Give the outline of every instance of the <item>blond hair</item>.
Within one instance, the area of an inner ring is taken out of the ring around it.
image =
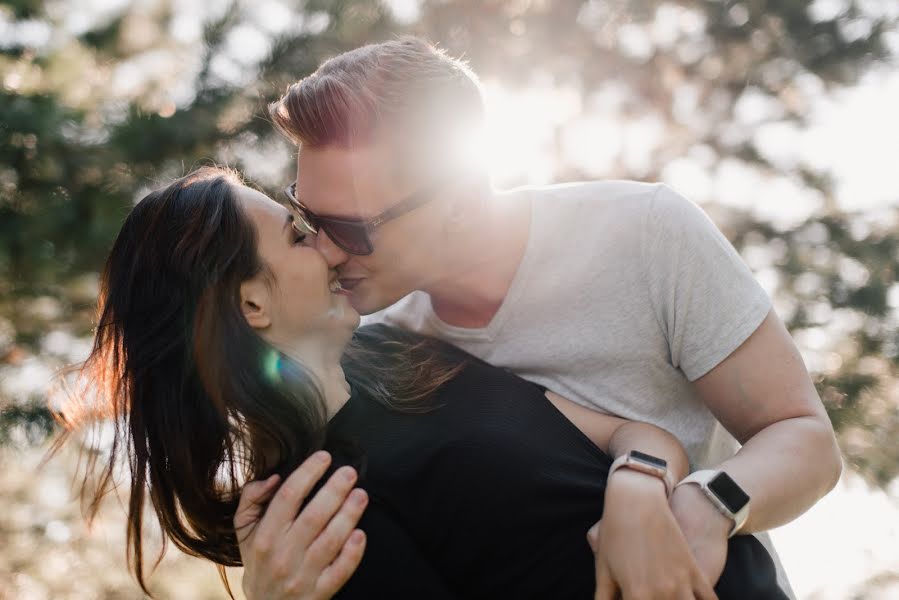
[[[395,40],[364,46],[328,59],[312,74],[289,86],[285,94],[268,108],[275,124],[294,144],[314,147],[336,146],[345,148],[367,144],[386,135],[397,142],[404,160],[439,160],[444,157],[441,150],[449,147],[460,129],[481,126],[484,115],[483,97],[477,77],[463,61],[448,56],[445,52],[418,38],[406,36]]]

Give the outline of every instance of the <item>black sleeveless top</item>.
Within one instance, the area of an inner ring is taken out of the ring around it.
[[[592,599],[595,589],[594,558],[585,533],[602,515],[605,486],[611,459],[544,397],[544,389],[500,368],[494,367],[446,343],[434,342],[445,359],[465,362],[463,370],[434,395],[435,410],[420,415],[394,412],[373,399],[355,392],[329,423],[328,438],[347,441],[358,449],[355,461],[337,459],[334,463],[355,462],[360,468],[359,486],[368,492],[371,500],[358,526],[367,533],[367,548],[358,569],[337,598],[496,599]],[[776,571],[769,554],[753,536],[738,536],[730,540],[727,566],[715,590],[721,599],[787,598],[776,584]],[[392,336],[395,331],[383,325],[372,325],[381,332]],[[407,340],[409,332],[395,332]]]

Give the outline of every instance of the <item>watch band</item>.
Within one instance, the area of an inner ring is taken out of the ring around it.
[[[672,475],[668,469],[666,461],[657,457],[636,451],[631,451],[618,457],[611,465],[608,476],[611,477],[614,472],[620,468],[627,468],[660,478],[664,484],[665,488],[666,497],[670,497],[674,487],[674,480]]]
[[[732,537],[740,531],[748,519],[750,507],[750,498],[726,472],[718,470],[701,470],[690,474],[675,486],[675,488],[688,484],[697,484],[705,495],[718,510],[733,521],[733,525],[729,533],[728,538]]]

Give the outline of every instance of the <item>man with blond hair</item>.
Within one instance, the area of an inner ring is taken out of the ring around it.
[[[419,39],[405,38],[356,49],[326,61],[316,72],[293,85],[270,109],[276,126],[298,146],[297,178],[287,191],[299,215],[315,230],[314,244],[338,275],[355,308],[368,318],[441,338],[592,409],[658,425],[675,434],[686,447],[694,474],[660,503],[652,474],[619,482],[611,476],[606,497],[618,485],[646,485],[646,501],[617,512],[608,509],[590,535],[597,562],[597,597],[690,597],[697,577],[714,584],[724,564],[728,536],[755,533],[771,549],[766,530],[794,519],[830,490],[839,478],[842,463],[828,418],[793,341],[740,256],[700,209],[666,185],[621,181],[599,181],[495,191],[485,167],[467,160],[458,143],[459,134],[483,123],[483,101],[478,81],[467,66]],[[353,480],[330,479],[281,538],[268,539],[264,556],[250,543],[240,548],[247,569],[243,586],[249,598],[301,597],[325,573],[332,588],[348,578],[363,551],[353,530],[362,512],[345,502]],[[325,467],[307,462],[290,477],[271,501],[301,504]],[[657,550],[681,535],[692,552],[675,558]],[[245,489],[240,515],[262,489],[253,483]],[[778,562],[780,585],[790,590]],[[271,557],[283,553],[275,570]]]

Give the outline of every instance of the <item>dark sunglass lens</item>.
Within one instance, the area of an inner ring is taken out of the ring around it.
[[[322,227],[336,244],[348,252],[353,254],[360,255],[370,254],[372,249],[365,226],[360,223],[351,223],[335,221],[322,221]]]

